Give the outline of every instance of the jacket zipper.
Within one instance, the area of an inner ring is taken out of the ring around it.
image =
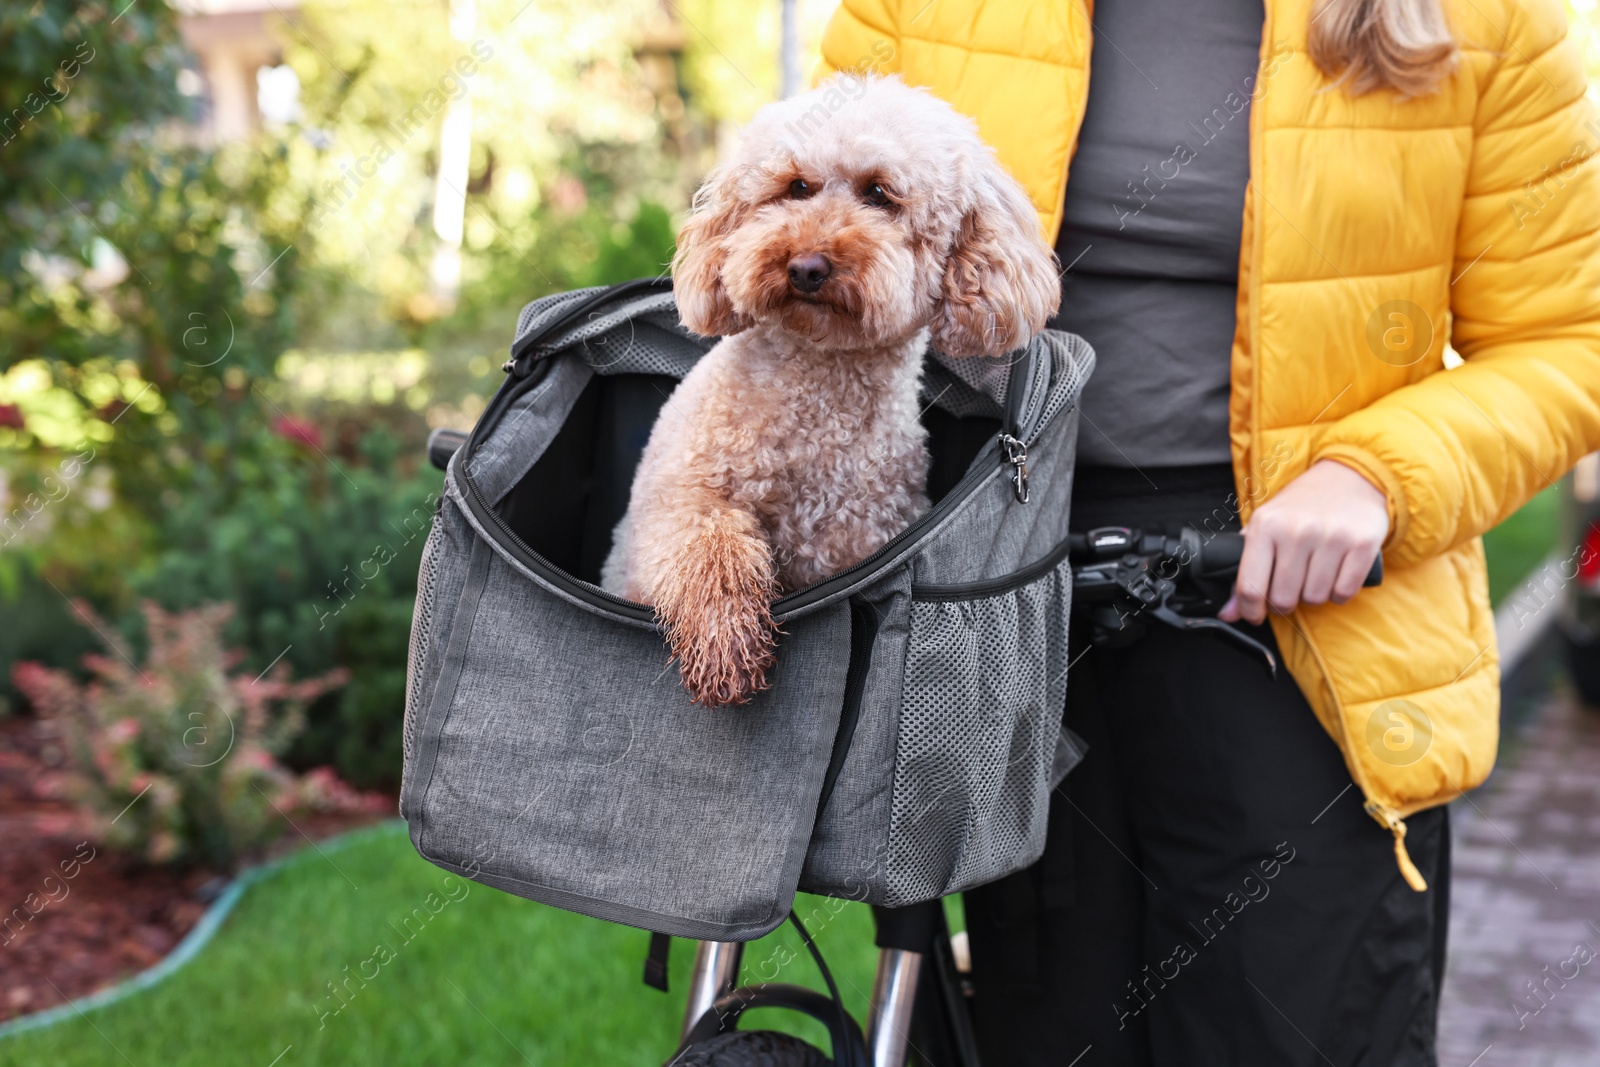
[[[1353,781],[1363,794],[1363,807],[1367,814],[1389,829],[1393,836],[1396,861],[1402,876],[1414,891],[1422,892],[1428,888],[1426,881],[1410,857],[1404,843],[1407,831],[1406,825],[1398,810],[1373,799],[1364,772],[1360,770],[1360,761],[1351,754],[1350,741],[1344,717],[1344,707],[1338,696],[1327,663],[1305,629],[1296,624],[1295,629],[1312,654],[1325,680],[1333,705],[1333,718],[1336,725],[1337,740],[1346,759]],[[1299,613],[1295,612],[1290,618],[1300,618]]]
[[[1252,211],[1252,249],[1249,283],[1251,327],[1250,336],[1251,366],[1249,408],[1251,452],[1255,451],[1260,441],[1260,384],[1261,279],[1264,244],[1264,195],[1263,186],[1265,117],[1258,98],[1252,102],[1250,121],[1250,168]],[[1304,628],[1291,622],[1299,638],[1309,649],[1324,679],[1331,701],[1336,737],[1354,782],[1363,795],[1364,810],[1392,832],[1397,864],[1407,883],[1418,892],[1426,890],[1426,882],[1410,857],[1404,843],[1406,825],[1396,810],[1373,799],[1365,775],[1352,751],[1345,719],[1345,710],[1326,662]],[[1274,30],[1273,3],[1265,4],[1262,42],[1258,60],[1263,63],[1272,44]],[[1300,618],[1297,611],[1289,619]]]

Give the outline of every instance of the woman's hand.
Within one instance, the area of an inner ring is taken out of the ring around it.
[[[1258,625],[1266,619],[1268,608],[1286,615],[1300,604],[1343,603],[1357,594],[1390,529],[1386,495],[1352,468],[1332,460],[1320,460],[1253,512],[1244,530],[1246,536],[1233,594],[1217,616],[1227,622],[1243,618]]]

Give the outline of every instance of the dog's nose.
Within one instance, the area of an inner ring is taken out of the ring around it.
[[[822,254],[810,253],[792,258],[788,263],[787,272],[791,287],[802,293],[816,293],[831,274],[831,263]]]

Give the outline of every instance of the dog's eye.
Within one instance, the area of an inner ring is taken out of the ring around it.
[[[815,191],[813,187],[803,179],[797,178],[790,183],[789,188],[790,197],[794,199],[806,199],[813,195]]]
[[[865,202],[875,207],[889,207],[894,203],[879,182],[874,182],[863,188],[862,197]]]

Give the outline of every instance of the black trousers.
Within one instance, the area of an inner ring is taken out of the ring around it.
[[[1436,1018],[1448,918],[1449,838],[1445,808],[1431,809],[1408,818],[1407,848],[1431,888],[1415,893],[1397,872],[1391,834],[1366,813],[1340,755],[1286,670],[1270,681],[1259,662],[1211,637],[1153,627],[1145,640],[1121,650],[1090,649],[1071,669],[1065,721],[1088,742],[1088,754],[1053,797],[1047,853],[1034,868],[965,894],[975,985],[974,1011],[984,1063],[998,1067],[1223,1067],[1434,1067]],[[1197,524],[1232,492],[1228,482],[1147,471],[1173,490],[1153,499],[1136,485],[1120,495],[1081,475],[1074,526]],[[1274,648],[1270,627],[1240,624],[1253,637]]]

